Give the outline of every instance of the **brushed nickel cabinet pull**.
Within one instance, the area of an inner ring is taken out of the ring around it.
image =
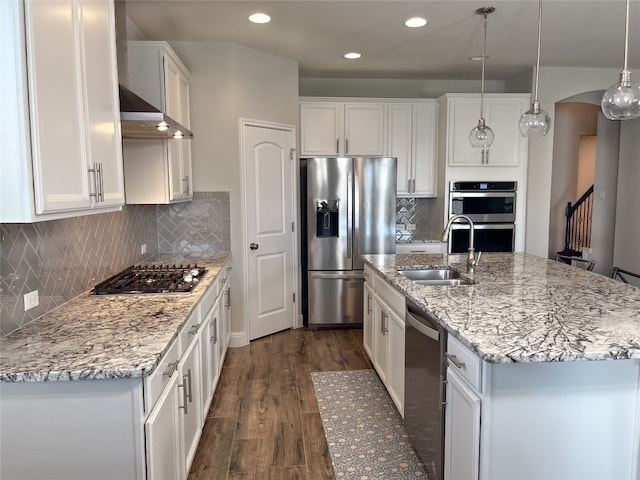
[[[162,373],[163,377],[167,377],[169,378],[172,376],[178,365],[179,361],[175,361],[173,362],[172,362],[167,365],[167,369]]]
[[[447,353],[445,353],[445,355],[449,361],[459,369],[465,368],[465,363],[460,361],[455,355]]]

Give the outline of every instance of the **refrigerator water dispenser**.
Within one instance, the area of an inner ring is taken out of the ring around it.
[[[339,199],[324,199],[322,200],[316,200],[316,237],[339,237]]]

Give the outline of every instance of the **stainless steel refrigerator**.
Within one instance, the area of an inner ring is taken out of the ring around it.
[[[368,253],[393,254],[395,248],[396,158],[366,157],[343,158],[309,158],[301,160],[301,215],[304,224],[302,234],[303,292],[302,307],[305,323],[309,328],[348,326],[361,326],[363,321],[363,262],[359,255]]]

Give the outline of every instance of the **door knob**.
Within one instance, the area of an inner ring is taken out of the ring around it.
[[[257,250],[259,247],[260,246],[256,243],[251,243],[250,245],[250,249],[253,250]]]

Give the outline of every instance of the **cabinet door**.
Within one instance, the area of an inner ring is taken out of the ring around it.
[[[180,98],[181,90],[181,84],[180,80],[181,74],[179,67],[174,63],[168,55],[164,55],[165,89],[165,102],[166,108],[165,113],[170,117],[182,123],[183,118],[181,112]]]
[[[522,113],[528,109],[527,104],[519,99],[507,98],[491,98],[486,101],[485,107],[487,124],[494,130],[495,138],[485,162],[489,166],[519,166],[521,147],[523,143],[527,143],[527,140],[520,135],[518,124],[519,119]]]
[[[345,128],[344,129],[344,146],[342,152],[347,156],[380,156],[384,154],[384,103],[347,103],[344,107]]]
[[[366,352],[369,356],[369,358],[373,360],[374,351],[373,338],[374,337],[373,333],[374,325],[373,327],[374,309],[374,296],[373,291],[366,281],[364,285],[363,326],[363,345]]]
[[[184,401],[184,407],[181,411],[182,415],[183,431],[183,445],[184,471],[188,472],[196,452],[197,447],[201,432],[202,422],[201,391],[201,376],[199,342],[195,338],[189,345],[182,358],[179,365],[179,369],[181,377],[181,385]]]
[[[211,334],[212,312],[215,308],[215,305],[205,317],[200,331],[198,337],[200,355],[201,399],[200,403],[202,407],[201,419],[205,420],[207,415],[213,393],[214,386],[213,381],[213,374],[212,370],[218,366],[212,363],[212,349],[214,345],[211,339]]]
[[[301,156],[308,156],[337,155],[342,152],[341,142],[343,126],[343,105],[339,103],[327,102],[313,102],[311,103],[300,103],[300,110],[301,146]]]
[[[405,347],[405,329],[404,320],[392,310],[390,310],[388,319],[389,353],[388,358],[389,364],[387,382],[387,389],[400,414],[404,417],[404,391]]]
[[[382,382],[386,385],[387,381],[389,344],[388,327],[389,320],[388,311],[385,305],[381,303],[377,297],[374,297],[374,312],[373,325],[374,353],[373,364]]]
[[[410,104],[389,104],[387,107],[387,150],[388,156],[397,158],[397,195],[404,195],[410,193],[410,182],[413,178],[412,159],[412,108]]]
[[[433,104],[424,105],[414,105],[412,109],[412,150],[414,187],[412,192],[414,197],[432,197],[436,195],[436,156],[437,146],[436,142],[437,122],[437,105]]]
[[[81,33],[80,25],[76,20],[79,12],[76,2],[69,0],[54,0],[45,2],[33,1],[25,2],[26,34],[32,153],[35,196],[35,208],[37,214],[70,210],[89,209],[93,203],[90,195],[88,166],[85,141],[86,135],[83,107],[84,98],[80,51]],[[113,118],[109,124],[113,126]]]
[[[169,185],[169,200],[173,201],[182,199],[188,196],[188,180],[183,173],[184,155],[184,143],[191,140],[177,139],[166,139],[168,150],[168,163]]]
[[[480,101],[479,96],[476,98],[460,98],[450,99],[448,105],[447,140],[448,144],[447,147],[448,164],[451,166],[480,165],[480,149],[472,147],[469,141],[469,135],[472,129],[477,125],[479,117]],[[487,120],[487,124],[493,129],[493,127]]]
[[[481,400],[477,393],[449,367],[447,372],[445,427],[445,451],[444,480],[478,480],[479,467],[480,435],[480,412]]]
[[[82,3],[82,36],[84,43],[84,74],[86,86],[87,119],[86,124],[89,137],[88,147],[88,164],[91,169],[96,163],[100,165],[99,179],[103,196],[94,204],[94,208],[124,205],[124,188],[121,135],[119,125],[119,100],[117,86],[115,43],[114,9],[110,2],[87,1]]]
[[[146,465],[149,479],[168,480],[182,479],[186,477],[184,473],[184,463],[181,449],[179,416],[183,414],[179,410],[183,396],[179,394],[178,383],[179,374],[176,369],[165,389],[145,423],[146,445]]]

